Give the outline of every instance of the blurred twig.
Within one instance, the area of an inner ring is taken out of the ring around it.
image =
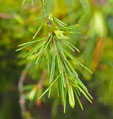
[[[26,78],[26,76],[30,66],[30,64],[28,64],[25,68],[21,74],[18,85],[18,88],[20,96],[20,100],[19,101],[22,114],[22,117],[24,117],[26,112],[25,105],[25,97],[23,91],[23,84]]]
[[[36,88],[36,89],[40,90],[41,89],[44,82],[46,78],[46,70],[43,70],[41,78],[39,82],[37,83]],[[41,100],[39,98],[37,101],[37,105],[40,106],[41,102]]]
[[[104,38],[100,37],[102,38],[99,38],[97,43],[96,46],[94,53],[93,62],[92,60],[91,68],[93,72],[95,72],[99,63],[101,55],[103,48],[104,42]]]
[[[19,101],[22,115],[23,118],[26,118],[26,116],[25,116],[27,113],[25,106],[25,96],[23,90],[23,84],[26,78],[27,73],[31,65],[29,63],[25,68],[21,74],[18,85],[19,95],[20,93],[20,100]],[[41,79],[37,84],[35,88],[39,90],[42,86],[46,78],[46,70],[43,70]],[[29,119],[31,119],[30,117]],[[40,100],[39,101],[40,103]]]
[[[39,89],[41,88],[46,78],[46,70],[43,70],[41,79],[38,83],[36,87]]]
[[[2,13],[0,13],[0,18],[5,19],[12,19],[13,17],[13,15],[6,14]]]

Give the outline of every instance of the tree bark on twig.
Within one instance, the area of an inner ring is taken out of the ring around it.
[[[27,73],[29,68],[30,68],[30,64],[28,64],[25,68],[21,74],[18,85],[18,88],[20,96],[19,102],[21,110],[22,116],[23,118],[25,114],[26,113],[25,104],[25,98],[23,90],[23,84],[26,78]]]
[[[20,97],[19,102],[21,110],[22,117],[25,118],[26,118],[25,115],[27,113],[25,105],[25,96],[23,90],[23,85],[26,78],[27,73],[31,65],[32,64],[28,64],[25,68],[21,74],[18,85],[18,88]],[[43,70],[42,75],[40,80],[36,85],[35,89],[37,90],[41,89],[42,86],[46,78],[46,70]]]

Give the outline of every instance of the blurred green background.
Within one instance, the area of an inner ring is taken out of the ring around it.
[[[113,119],[113,0],[52,0],[48,0],[48,4],[49,12],[54,14],[58,18],[68,24],[79,24],[82,32],[81,36],[80,34],[75,34],[71,36],[71,42],[80,49],[81,53],[79,54],[75,54],[78,59],[90,69],[93,71],[93,74],[91,75],[84,70],[79,67],[78,71],[81,80],[85,83],[94,99],[91,105],[84,97],[80,97],[84,107],[84,109],[82,112],[77,102],[75,108],[71,109],[69,105],[67,104],[66,114],[63,113],[63,108],[61,104],[59,99],[53,94],[52,98],[48,99],[46,95],[42,101],[36,103],[32,101],[27,100],[25,106],[27,111],[26,115],[26,119],[76,119]],[[26,0],[25,5],[21,6],[22,0],[0,0],[0,119],[22,119],[21,112],[22,112],[19,104],[19,100],[18,83],[24,69],[28,62],[27,60],[22,58],[24,51],[20,52],[15,52],[19,44],[31,40],[36,30],[39,26],[40,22],[33,20],[40,16],[41,4],[39,0],[35,0],[33,5],[30,0]],[[40,76],[40,70],[35,69],[27,74],[25,85],[30,84],[34,84]],[[43,29],[41,32],[45,33],[47,29]],[[46,82],[44,85],[45,86],[49,85]],[[39,35],[36,37],[40,37]]]

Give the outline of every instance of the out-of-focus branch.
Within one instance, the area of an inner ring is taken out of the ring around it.
[[[96,46],[94,54],[93,60],[91,64],[91,68],[93,72],[95,72],[98,66],[100,59],[103,48],[104,42],[104,38],[100,37],[102,38],[99,38],[97,43]]]
[[[46,78],[46,70],[43,70],[41,79],[38,83],[36,87],[39,89],[41,88]]]
[[[20,100],[19,101],[22,115],[22,116],[24,119],[27,112],[25,106],[25,96],[23,90],[23,85],[26,78],[26,76],[30,66],[32,65],[28,64],[25,68],[21,74],[18,85],[18,88],[20,96]],[[35,88],[37,90],[41,89],[42,86],[46,78],[46,70],[43,70],[41,79],[40,80],[37,84]],[[39,99],[38,104],[40,101]]]
[[[100,4],[105,5],[107,2],[107,0],[93,0],[93,4],[95,5],[96,4]]]
[[[2,13],[0,13],[0,18],[5,19],[12,19],[13,17],[13,15],[6,14]]]
[[[18,88],[20,96],[20,100],[19,101],[22,114],[22,116],[23,118],[26,112],[25,105],[25,97],[23,91],[23,84],[26,78],[26,76],[30,66],[30,64],[28,64],[25,68],[21,74],[18,85]]]
[[[46,70],[43,70],[42,75],[40,81],[39,81],[34,89],[36,90],[40,90],[41,89],[46,78]],[[38,99],[37,101],[37,105],[40,106],[41,104],[41,100]]]

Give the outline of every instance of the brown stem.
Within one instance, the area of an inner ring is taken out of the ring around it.
[[[104,42],[104,38],[100,37],[97,42],[96,47],[94,53],[93,62],[92,60],[91,67],[91,68],[94,73],[97,68],[100,60],[100,58],[103,48]]]
[[[46,70],[43,70],[42,75],[40,80],[37,84],[35,88],[36,90],[40,90],[41,89],[44,82],[46,78]],[[38,99],[37,102],[37,106],[40,106],[41,104],[41,100]]]
[[[38,88],[36,89],[40,89],[42,86],[46,78],[46,70],[43,70],[41,79],[38,83],[36,87]]]
[[[30,66],[30,64],[28,64],[25,68],[21,74],[18,85],[18,88],[20,96],[19,102],[22,114],[22,116],[23,118],[26,112],[25,105],[25,98],[23,90],[23,84],[26,78],[27,73]]]
[[[12,15],[4,14],[5,13],[0,13],[0,18],[5,19],[12,19],[14,17]]]

